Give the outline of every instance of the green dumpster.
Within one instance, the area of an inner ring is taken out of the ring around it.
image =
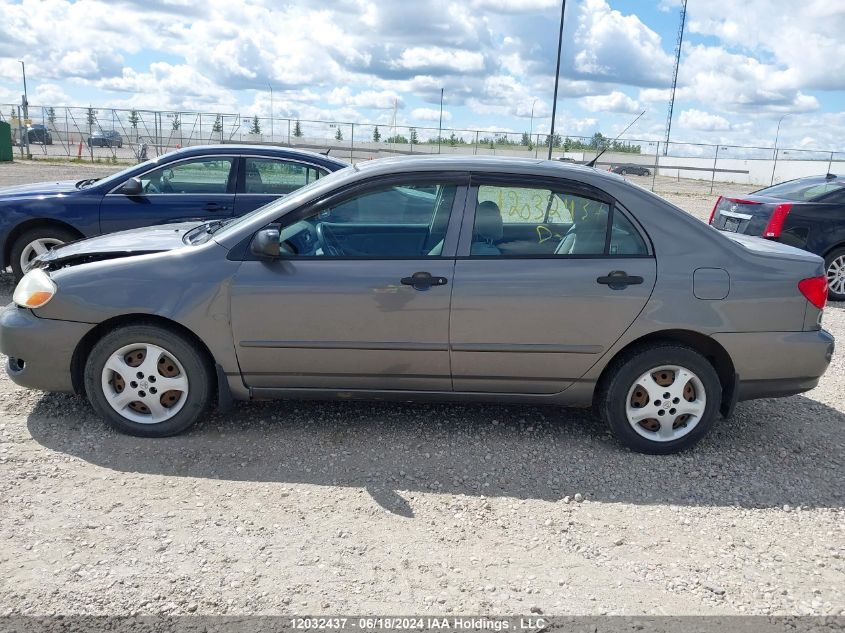
[[[0,121],[0,162],[9,161],[13,161],[13,152],[11,136],[11,128],[10,124],[4,121]]]

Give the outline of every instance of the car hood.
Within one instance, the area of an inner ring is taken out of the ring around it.
[[[51,250],[33,261],[30,268],[46,268],[51,270],[77,264],[167,251],[185,247],[183,239],[185,233],[201,224],[201,222],[185,222],[130,230],[77,241]]]
[[[33,183],[0,188],[0,199],[7,197],[15,197],[23,195],[51,195],[78,191],[76,184],[79,179],[66,181]]]

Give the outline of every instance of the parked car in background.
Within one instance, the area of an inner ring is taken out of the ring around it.
[[[88,147],[113,147],[122,148],[123,142],[122,136],[116,130],[99,130],[93,132],[87,141]]]
[[[624,164],[622,165],[616,165],[611,168],[611,171],[624,176],[630,174],[642,176],[647,176],[651,175],[651,170],[648,168],[641,165],[631,164]]]
[[[18,385],[52,391],[84,391],[98,413],[121,431],[144,436],[167,436],[183,431],[199,419],[213,400],[313,397],[477,401],[594,406],[623,444],[640,452],[669,453],[693,446],[711,429],[719,412],[727,418],[738,400],[791,395],[813,388],[829,364],[835,343],[819,324],[827,293],[821,258],[784,245],[715,231],[657,196],[605,171],[551,161],[457,156],[381,159],[336,172],[241,218],[135,230],[78,242],[41,255],[15,290],[14,304],[0,314],[0,351],[8,356],[8,373]]]
[[[217,145],[185,148],[129,168],[102,179],[93,178],[55,183],[39,183],[0,189],[0,261],[3,267],[10,266],[19,278],[30,261],[40,254],[60,244],[105,233],[158,224],[228,218],[243,214],[347,165],[342,161],[315,153],[265,146]]]
[[[708,223],[722,231],[760,236],[812,252],[825,259],[826,276],[831,300],[845,301],[845,178],[830,174],[788,181],[741,196],[720,196],[715,204]]]
[[[30,144],[37,143],[37,144],[52,145],[53,141],[50,130],[44,124],[34,124],[27,127],[27,137]]]

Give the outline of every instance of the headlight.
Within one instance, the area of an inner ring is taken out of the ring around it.
[[[41,307],[48,303],[57,291],[57,286],[43,270],[39,269],[35,269],[25,274],[15,289],[13,296],[13,300],[19,307],[35,309]]]

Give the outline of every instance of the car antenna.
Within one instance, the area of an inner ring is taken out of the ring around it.
[[[328,157],[332,148],[328,148],[326,151],[321,153],[323,155]]]
[[[646,110],[643,110],[611,143],[605,144],[604,148],[590,161],[585,165],[588,167],[594,167],[599,157],[606,151],[608,147],[612,145],[618,141],[621,136],[631,127],[645,114]]]
[[[825,177],[826,180],[836,179],[837,177],[835,174],[828,172]]]

